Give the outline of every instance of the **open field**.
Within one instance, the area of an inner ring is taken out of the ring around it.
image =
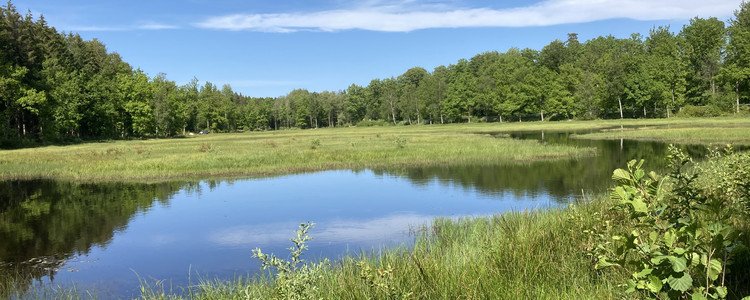
[[[416,126],[350,128],[330,128],[311,130],[290,130],[225,134],[214,134],[177,139],[169,139],[103,142],[0,151],[0,179],[47,178],[84,181],[160,181],[164,180],[267,176],[320,170],[376,168],[411,165],[481,163],[505,164],[592,154],[592,150],[556,145],[543,145],[535,141],[523,141],[494,137],[489,133],[540,130],[592,130],[617,126],[678,126],[681,140],[702,141],[704,136],[713,136],[710,142],[721,143],[750,140],[750,121],[745,119],[657,119],[653,120],[629,120],[464,124]],[[631,132],[609,132],[602,135],[593,135],[592,138],[613,137]],[[713,130],[706,133],[704,127],[727,128],[732,130]],[[720,131],[727,135],[715,135]],[[670,134],[676,131],[666,130]]]
[[[659,124],[647,125],[640,127],[617,128],[601,132],[579,135],[578,138],[589,139],[622,139],[655,140],[676,143],[705,144],[723,144],[750,145],[750,121],[746,122],[728,123],[671,123],[661,126]]]
[[[592,154],[593,150],[554,145],[542,145],[535,141],[522,141],[496,137],[478,132],[495,130],[496,125],[468,126],[445,126],[345,128],[203,135],[190,138],[92,143],[69,146],[56,146],[0,152],[0,178],[50,178],[87,181],[135,181],[230,177],[251,177],[333,169],[355,169],[415,165],[466,163],[491,163],[500,164]]]

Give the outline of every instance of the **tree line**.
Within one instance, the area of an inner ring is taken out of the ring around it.
[[[78,34],[59,32],[47,24],[43,16],[36,19],[29,13],[21,15],[9,1],[0,11],[0,111],[1,143],[6,146],[26,142],[86,139],[177,136],[204,129],[223,131],[329,127],[345,125],[454,123],[459,122],[615,118],[634,117],[638,118],[669,117],[682,107],[702,107],[700,111],[711,114],[738,112],[750,95],[750,4],[744,1],[727,24],[716,18],[694,18],[676,34],[669,26],[654,27],[646,37],[636,33],[627,38],[602,36],[580,43],[576,33],[570,33],[565,41],[555,40],[540,50],[512,48],[505,52],[487,52],[430,71],[417,66],[396,77],[372,80],[367,86],[353,84],[344,90],[316,92],[299,89],[277,98],[249,97],[233,91],[229,85],[218,86],[208,82],[202,84],[196,79],[180,86],[162,74],[152,77],[124,62],[117,53],[107,51],[105,45],[96,39],[85,41]]]

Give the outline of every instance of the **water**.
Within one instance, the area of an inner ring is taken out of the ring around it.
[[[511,210],[536,209],[559,205],[606,189],[611,184],[610,173],[633,158],[645,158],[652,169],[663,168],[663,157],[667,147],[664,143],[627,141],[598,141],[571,139],[569,133],[529,132],[511,134],[513,138],[538,139],[546,143],[565,143],[597,148],[598,155],[594,157],[530,163],[518,166],[467,165],[355,171],[341,170],[258,179],[227,181],[179,182],[153,184],[81,184],[51,181],[15,181],[0,184],[0,276],[15,274],[34,279],[19,284],[31,289],[40,283],[69,284],[74,281],[78,289],[96,289],[100,296],[131,297],[138,295],[139,280],[166,280],[176,287],[197,283],[196,275],[229,279],[234,276],[253,274],[259,270],[259,262],[251,257],[251,249],[258,247],[286,258],[291,238],[300,222],[312,221],[317,224],[310,233],[314,238],[306,255],[307,259],[332,258],[390,246],[409,245],[413,240],[410,231],[438,216],[481,216]],[[702,146],[687,147],[697,157],[706,153]]]

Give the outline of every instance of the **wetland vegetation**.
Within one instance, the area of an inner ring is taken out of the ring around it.
[[[257,98],[235,93],[229,85],[200,84],[196,78],[181,87],[161,74],[151,78],[96,40],[84,41],[78,34],[58,32],[42,18],[24,17],[9,3],[0,9],[0,181],[0,298],[106,298],[110,295],[96,288],[55,286],[54,277],[72,260],[117,247],[122,255],[138,245],[154,248],[171,243],[185,249],[211,219],[239,218],[308,218],[323,201],[329,205],[322,214],[340,221],[342,212],[377,210],[355,201],[359,195],[347,194],[329,202],[332,187],[310,200],[308,194],[295,194],[305,201],[281,202],[258,189],[234,191],[232,206],[211,212],[205,205],[220,206],[188,192],[234,180],[330,170],[347,170],[337,181],[364,171],[381,182],[384,174],[399,174],[414,181],[419,190],[429,181],[495,196],[506,194],[525,205],[523,210],[494,210],[499,203],[451,202],[478,208],[455,217],[456,210],[398,216],[403,223],[422,222],[411,241],[399,246],[369,251],[343,252],[301,261],[317,233],[307,222],[301,225],[288,260],[274,247],[271,257],[256,249],[254,257],[271,271],[226,277],[202,276],[178,287],[163,279],[138,278],[139,294],[128,296],[149,299],[195,298],[368,299],[487,298],[740,298],[750,296],[750,219],[748,215],[750,158],[746,152],[717,154],[702,146],[733,143],[737,149],[750,145],[749,97],[750,3],[743,2],[728,25],[715,18],[694,18],[676,34],[667,27],[654,27],[647,38],[636,34],[623,40],[610,36],[580,42],[574,32],[565,41],[555,40],[541,50],[512,48],[505,52],[487,52],[429,71],[417,66],[396,77],[372,80],[368,86],[353,85],[339,91],[310,92],[300,88],[278,98]],[[697,144],[701,150],[684,146],[684,151],[712,157],[697,163],[682,159],[671,171],[657,163],[663,182],[629,159],[666,155],[666,143]],[[273,239],[268,222],[256,228],[244,223],[232,224],[213,245],[247,246],[247,236],[261,236],[253,245]],[[174,236],[115,240],[131,226],[142,225],[140,234],[166,228],[178,220],[191,236],[178,244]],[[365,237],[399,220],[378,210],[382,218],[342,222],[326,235],[355,227],[367,229],[353,232]],[[403,194],[384,199],[368,198],[369,204],[439,206],[436,195]],[[191,213],[156,221],[146,217],[156,211],[165,216],[185,207],[169,201],[176,194],[186,194],[181,204],[190,204]],[[328,178],[322,176],[287,181],[312,189]],[[591,163],[604,147],[619,149],[618,157]],[[379,196],[395,186],[374,185],[355,191]],[[628,140],[655,142],[649,147],[630,147]],[[620,187],[609,197],[610,175]],[[535,202],[538,194],[548,202],[541,206]],[[249,245],[242,259],[252,260]],[[574,135],[578,142],[558,142]],[[224,251],[210,257],[230,257]]]

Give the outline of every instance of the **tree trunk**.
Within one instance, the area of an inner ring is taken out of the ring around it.
[[[621,119],[625,118],[623,116],[623,112],[621,100],[621,96],[618,96],[618,100],[620,115]]]
[[[544,119],[544,112],[542,108],[540,111],[541,122],[542,121],[543,123]]]
[[[647,113],[645,105],[643,107],[643,117],[646,118],[647,118]]]
[[[716,93],[715,81],[712,75],[710,80],[711,88],[712,95],[715,95]]]
[[[418,98],[415,102],[416,106],[415,104],[417,116],[417,124],[420,124],[421,122],[419,108]]]
[[[443,114],[442,113],[440,114],[441,124],[444,124]]]
[[[740,104],[739,99],[740,101],[739,94],[739,79],[737,79],[736,82],[735,90],[736,94],[736,112],[734,113],[739,113],[740,110],[739,105]]]
[[[502,117],[503,116],[499,114],[498,116],[499,118],[499,122],[502,123],[503,122]]]
[[[674,88],[672,88],[672,103],[674,103]],[[667,104],[667,119],[669,119],[669,104]]]
[[[397,125],[395,117],[395,110],[393,102],[390,102],[391,112],[392,118],[394,125]]]

